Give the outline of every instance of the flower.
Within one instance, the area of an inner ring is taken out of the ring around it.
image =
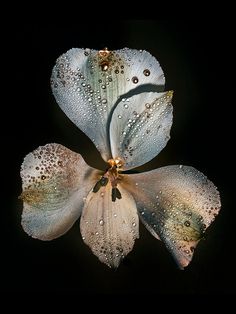
[[[220,199],[216,187],[201,173],[192,167],[179,165],[165,167],[142,173],[128,174],[127,171],[144,164],[154,158],[167,144],[172,123],[172,101],[173,91],[163,92],[165,80],[163,72],[157,60],[147,52],[128,49],[110,51],[106,48],[99,51],[87,49],[72,49],[58,58],[52,72],[51,83],[53,93],[59,105],[66,114],[93,142],[108,165],[107,171],[102,172],[87,165],[80,155],[59,144],[48,144],[37,149],[25,157],[21,170],[23,191],[20,197],[23,201],[22,224],[23,228],[30,236],[43,240],[51,240],[64,234],[80,216],[80,230],[84,241],[100,261],[111,267],[117,267],[123,258],[132,250],[135,240],[139,235],[139,218],[154,237],[163,241],[181,269],[186,267],[191,260],[196,246],[206,229],[218,214],[220,207]]]

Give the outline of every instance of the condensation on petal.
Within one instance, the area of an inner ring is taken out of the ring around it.
[[[170,91],[165,93],[156,93],[152,92],[139,94],[134,96],[129,99],[129,102],[120,102],[114,110],[110,126],[110,138],[112,154],[113,158],[121,157],[124,161],[124,170],[132,169],[146,163],[155,157],[166,145],[170,137],[170,131],[172,124],[172,107],[171,103],[173,92]]]
[[[152,234],[163,241],[175,259],[180,268],[186,267],[191,260],[196,246],[199,241],[202,237],[206,229],[213,221],[217,215],[220,209],[220,197],[216,187],[200,171],[188,166],[169,166],[140,174],[134,174],[126,176],[126,181],[125,186],[133,196],[137,205],[140,217]]]
[[[106,162],[111,156],[107,132],[110,119],[110,115],[115,104],[119,97],[140,85],[147,84],[153,84],[163,86],[165,81],[163,72],[157,60],[146,51],[133,50],[126,48],[115,51],[110,51],[106,49],[100,51],[74,48],[59,57],[52,72],[51,83],[53,93],[59,105],[69,118],[93,141],[97,148]]]
[[[23,191],[20,197],[24,203],[22,215],[22,226],[26,233],[35,238],[43,240],[50,240],[58,237],[65,233],[70,228],[80,215],[84,202],[83,198],[85,198],[99,176],[98,171],[88,166],[80,155],[59,144],[47,144],[47,145],[39,147],[25,157],[21,169],[22,187]]]
[[[121,194],[121,199],[116,199],[114,203],[111,196],[112,194],[112,189],[110,183],[106,187],[102,187],[97,194],[91,191],[88,196],[82,214],[80,222],[80,228],[83,240],[91,249],[94,254],[98,257],[100,261],[106,264],[110,267],[118,267],[121,261],[132,249],[136,238],[138,238],[139,233],[138,228],[139,224],[137,210],[133,197],[119,185],[118,187]]]

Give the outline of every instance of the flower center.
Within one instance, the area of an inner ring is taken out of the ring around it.
[[[95,185],[93,189],[94,194],[95,193],[98,192],[101,187],[104,186],[106,186],[109,181],[112,187],[112,195],[111,195],[113,203],[117,198],[120,199],[122,198],[121,194],[118,188],[117,187],[118,183],[121,179],[120,175],[119,174],[119,169],[120,171],[123,164],[123,161],[118,157],[119,158],[111,159],[110,159],[107,161],[110,167],[109,167],[105,173]]]

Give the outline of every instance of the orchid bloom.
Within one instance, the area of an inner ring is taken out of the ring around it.
[[[164,242],[181,270],[190,263],[196,246],[207,228],[218,214],[220,207],[219,193],[213,183],[200,172],[192,167],[179,165],[168,166],[142,173],[132,174],[126,171],[142,165],[154,158],[166,145],[170,137],[170,130],[172,123],[172,91],[163,92],[165,77],[158,61],[146,51],[131,50],[127,48],[111,52],[106,48],[99,51],[87,49],[72,49],[58,58],[52,72],[51,82],[52,90],[58,104],[65,113],[93,142],[108,166],[105,172],[89,167],[80,155],[59,144],[48,144],[38,148],[26,156],[22,165],[21,172],[23,191],[20,197],[23,201],[22,225],[25,232],[34,238],[45,240],[51,240],[65,234],[80,216],[80,230],[84,241],[101,262],[116,268],[124,257],[132,250],[135,240],[139,235],[139,218],[154,237]],[[140,86],[152,86],[158,91],[146,92],[136,92]],[[127,93],[132,95],[127,98]]]

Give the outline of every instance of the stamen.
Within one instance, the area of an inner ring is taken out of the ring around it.
[[[100,179],[95,185],[93,189],[94,194],[95,193],[98,192],[102,185],[101,184]]]
[[[99,190],[102,186],[106,186],[108,182],[108,178],[104,176],[102,176],[100,180],[96,183],[93,189],[94,194],[95,193],[99,191]]]
[[[116,198],[121,199],[122,197],[120,192],[117,187],[113,188],[112,189],[112,201],[115,202],[116,200]]]
[[[108,178],[103,176],[100,180],[100,184],[103,186],[106,186],[108,182]]]

